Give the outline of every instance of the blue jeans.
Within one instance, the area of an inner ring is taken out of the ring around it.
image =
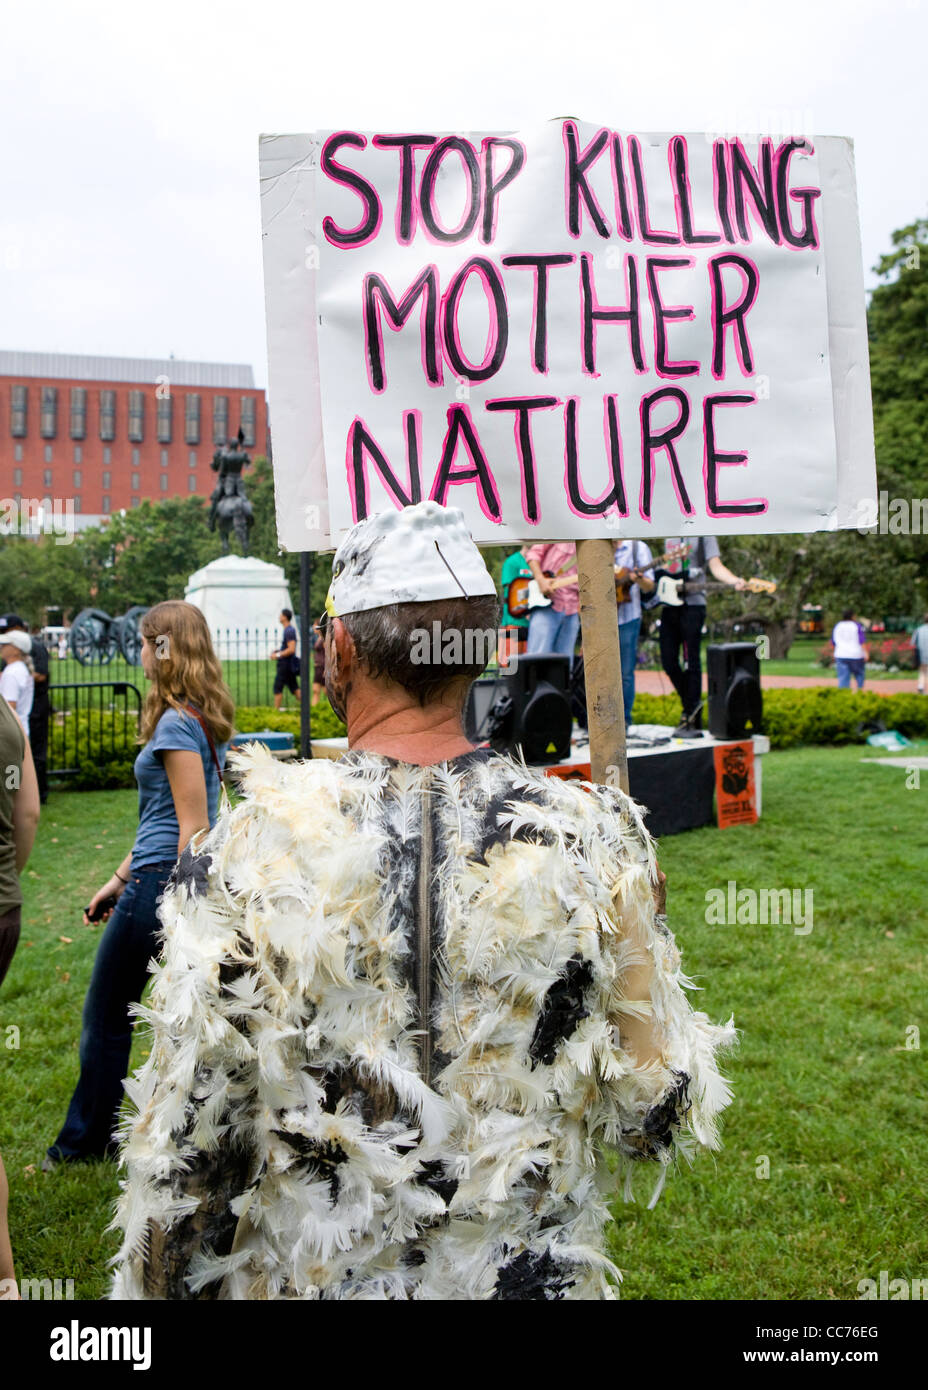
[[[624,714],[626,726],[631,724],[635,693],[635,673],[638,643],[641,621],[640,617],[620,624],[618,628],[621,661]]]
[[[159,954],[157,904],[176,861],[168,860],[130,870],[130,879],[107,923],[98,948],[83,1011],[80,1044],[80,1077],[73,1093],[64,1125],[48,1152],[53,1158],[69,1160],[114,1156],[116,1147],[112,1140],[123,1095],[123,1082],[128,1070],[132,1028],[128,1005],[138,1002],[148,980],[148,961]]]
[[[574,652],[580,623],[579,613],[568,614],[557,611],[551,606],[531,610],[527,644],[525,654],[530,655],[545,653],[568,655],[572,669]]]
[[[859,690],[863,688],[865,676],[865,658],[849,659],[836,659],[836,664],[838,688],[850,689],[852,674]]]

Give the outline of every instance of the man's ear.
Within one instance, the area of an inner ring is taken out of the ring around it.
[[[333,650],[332,656],[333,662],[333,675],[336,671],[341,675],[347,675],[350,671],[355,658],[355,649],[353,640],[341,619],[335,617],[330,620],[329,626],[331,634]]]

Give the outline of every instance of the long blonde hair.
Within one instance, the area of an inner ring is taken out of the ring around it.
[[[235,704],[228,686],[223,679],[221,664],[215,653],[206,620],[198,608],[181,600],[167,600],[153,606],[141,618],[138,629],[155,649],[156,657],[153,679],[141,713],[138,742],[145,743],[151,738],[159,719],[168,706],[182,713],[188,700],[199,708],[217,744],[227,741],[234,731]]]

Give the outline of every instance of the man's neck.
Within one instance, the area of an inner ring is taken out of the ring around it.
[[[417,765],[429,765],[445,761],[472,751],[474,746],[464,735],[459,710],[454,706],[437,705],[422,707],[404,704],[384,711],[383,707],[364,702],[357,710],[353,707],[348,709],[348,739],[351,750],[367,751]]]

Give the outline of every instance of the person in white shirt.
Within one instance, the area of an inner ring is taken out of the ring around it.
[[[928,613],[926,613],[921,623],[912,634],[912,645],[916,654],[916,662],[918,669],[918,693],[926,695],[926,686],[928,686]]]
[[[28,634],[19,630],[11,630],[0,635],[0,656],[6,664],[0,676],[0,691],[20,721],[27,739],[29,738],[29,719],[34,697],[34,679],[29,658],[32,642]]]
[[[856,683],[856,687],[859,692],[864,686],[866,653],[863,643],[863,631],[852,609],[846,609],[842,615],[842,619],[834,627],[831,642],[834,647],[837,675],[839,688],[850,689],[852,675]]]

